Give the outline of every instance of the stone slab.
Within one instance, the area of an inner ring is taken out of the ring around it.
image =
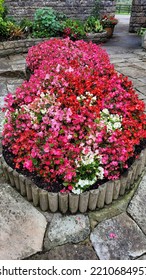
[[[79,245],[71,244],[64,244],[66,245],[59,246],[48,251],[44,253],[39,253],[32,256],[26,259],[33,260],[98,260],[98,258],[94,250],[91,245],[85,244],[77,244]]]
[[[146,237],[141,230],[137,225],[125,212],[113,218],[102,222],[94,229],[94,230],[91,234],[90,238],[93,246],[96,252],[96,253],[100,260],[128,260],[137,258],[145,253],[146,253]]]
[[[138,260],[146,260],[146,254],[145,254],[140,257],[136,259]]]
[[[2,80],[4,81],[0,81],[0,96],[3,96],[7,94],[7,90],[6,83],[3,83],[6,81]]]
[[[138,80],[142,82],[142,83],[146,85],[146,76],[143,77],[143,76],[139,77]]]
[[[11,187],[8,184],[4,183],[0,185],[0,198],[1,196],[0,203],[0,260],[12,260],[21,259],[25,258],[42,250],[43,241],[44,235],[46,228],[47,223],[45,217],[28,202],[23,198]]]
[[[127,211],[130,215],[136,222],[146,235],[146,173],[142,180],[140,184],[138,189],[130,203],[128,208]]]
[[[146,98],[146,86],[139,86],[138,89]]]
[[[84,215],[80,214],[74,215],[64,216],[59,213],[55,213],[57,214],[54,214],[53,218],[47,230],[46,235],[44,241],[44,245],[45,249],[50,249],[59,245],[62,245],[68,243],[79,243],[79,242],[84,240],[89,236],[90,232],[90,226],[88,217]]]
[[[136,68],[133,68],[132,66],[130,67],[117,67],[116,70],[119,70],[117,71],[125,75],[126,76],[134,78],[138,78],[141,82],[143,80],[140,78],[144,76],[144,71]],[[146,78],[142,78],[145,79],[146,79]]]

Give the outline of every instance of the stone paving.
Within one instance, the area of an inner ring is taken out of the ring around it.
[[[139,182],[131,192],[123,197],[121,196],[120,200],[98,211],[89,212],[84,215],[78,213],[75,215],[63,215],[59,213],[54,214],[47,212],[43,212],[36,208],[22,197],[11,187],[6,183],[1,171],[0,173],[0,259],[11,260],[15,259],[62,260],[72,259],[73,260],[131,260],[137,259],[142,260],[146,260],[146,209],[145,205],[146,195],[146,173],[139,178]],[[141,48],[139,39],[136,35],[130,34],[124,29],[120,37],[118,29],[115,33],[113,38],[103,46],[109,54],[112,62],[119,73],[123,73],[131,79],[140,99],[146,103],[146,51]],[[3,105],[4,96],[9,92],[14,92],[16,87],[22,83],[25,73],[25,55],[16,55],[5,58],[0,58],[0,107],[4,106]],[[0,114],[0,130],[2,130],[3,117],[3,111]]]

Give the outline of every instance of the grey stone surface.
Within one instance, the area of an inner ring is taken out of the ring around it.
[[[142,81],[142,78],[141,77],[145,76],[144,75],[144,74],[143,70],[140,71],[139,69],[135,68],[134,68],[131,66],[128,67],[126,64],[126,67],[117,67],[117,70],[125,75],[129,77],[135,78],[139,78],[140,81]],[[145,80],[146,78],[143,78]]]
[[[136,222],[145,234],[146,234],[146,206],[145,208],[146,202],[146,175],[145,175],[142,180],[137,191],[134,196],[130,203],[128,208],[127,211],[130,215]]]
[[[47,230],[46,235],[44,241],[44,246],[46,250],[50,249],[59,245],[62,245],[66,243],[77,243],[86,239],[88,236],[90,232],[90,226],[88,217],[84,215],[80,214],[74,215],[64,216],[58,213],[54,214],[53,218]]]
[[[98,260],[98,258],[94,250],[91,245],[91,244],[86,243],[88,244],[76,244],[78,245],[72,244],[67,244],[54,248],[51,250],[44,253],[42,253],[36,254],[26,259],[33,260]]]
[[[5,96],[7,93],[7,87],[5,83],[4,84],[5,80],[4,78],[3,81],[0,81],[0,96]]]
[[[128,193],[123,196],[120,197],[120,199],[116,200],[112,203],[113,204],[105,207],[105,208],[95,211],[90,211],[88,215],[89,217],[91,228],[93,228],[99,223],[104,220],[109,219],[120,214],[124,212],[127,207],[137,188],[139,183],[137,183],[133,189]]]
[[[6,4],[7,5],[8,5],[9,10],[9,14],[18,18],[19,19],[26,17],[32,19],[35,11],[37,8],[50,7],[51,7],[58,11],[65,13],[67,16],[79,18],[83,19],[90,15],[95,5],[95,1],[91,0],[85,0],[83,1],[79,0],[75,0],[69,1],[63,0],[59,1],[59,0],[55,1],[45,0],[40,1],[38,0],[33,1],[25,0],[21,0],[21,3],[16,0],[5,0]],[[108,12],[109,13],[114,13],[115,9],[115,0],[101,0],[102,13],[104,14]]]
[[[44,235],[46,228],[47,223],[45,217],[29,203],[23,198],[12,188],[8,184],[4,183],[0,185],[0,198],[1,196],[0,203],[0,260],[10,260],[26,258],[27,257],[42,250],[43,240]]]
[[[146,260],[146,254],[145,254],[140,257],[136,259],[138,260]]]
[[[95,228],[91,234],[90,238],[93,246],[100,260],[127,260],[134,259],[140,256],[146,252],[146,236],[142,232],[135,222],[126,214],[122,213],[116,217],[102,222]]]

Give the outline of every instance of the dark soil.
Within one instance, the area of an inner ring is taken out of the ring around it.
[[[33,173],[31,173],[27,170],[22,167],[18,169],[16,169],[17,172],[22,174],[25,176],[29,177],[29,179],[33,181],[39,188],[49,190],[47,191],[56,193],[61,191],[64,187],[61,180],[56,181],[51,183],[46,182],[43,177],[38,176],[35,172]],[[2,153],[4,158],[8,165],[14,169],[15,169],[15,165],[14,161],[15,155],[14,155],[7,149],[8,148],[3,146]],[[129,168],[133,163],[135,159],[146,146],[146,139],[143,139],[138,146],[135,146],[135,152],[133,157],[129,158],[129,160],[127,162]],[[108,179],[103,179],[105,180],[96,180],[98,181],[87,189],[88,190],[97,189],[98,187],[108,181]],[[125,172],[126,172],[127,169],[123,169],[122,171],[121,169],[121,175]]]

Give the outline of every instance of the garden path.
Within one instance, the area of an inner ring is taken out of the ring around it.
[[[40,260],[51,259],[72,259],[77,260],[84,259],[88,260],[103,259],[111,260],[118,259],[124,260],[131,259],[146,259],[146,209],[145,205],[146,195],[146,175],[138,179],[140,184],[133,197],[133,192],[121,199],[113,205],[99,211],[90,212],[86,215],[82,214],[70,215],[44,213],[34,207],[23,198],[12,188],[6,183],[1,172],[0,175],[0,259],[10,260],[11,259],[36,259]],[[135,88],[140,98],[146,103],[146,51],[141,49],[140,39],[137,35],[128,33],[128,25],[120,20],[119,24],[116,26],[113,38],[103,45],[109,54],[112,62],[117,70],[117,71],[126,75],[132,80]],[[3,100],[8,91],[13,92],[18,85],[21,84],[25,73],[25,55],[16,55],[4,58],[0,58],[0,107],[3,107]],[[1,136],[3,113],[0,111],[0,136]],[[20,75],[18,76],[18,69]]]

